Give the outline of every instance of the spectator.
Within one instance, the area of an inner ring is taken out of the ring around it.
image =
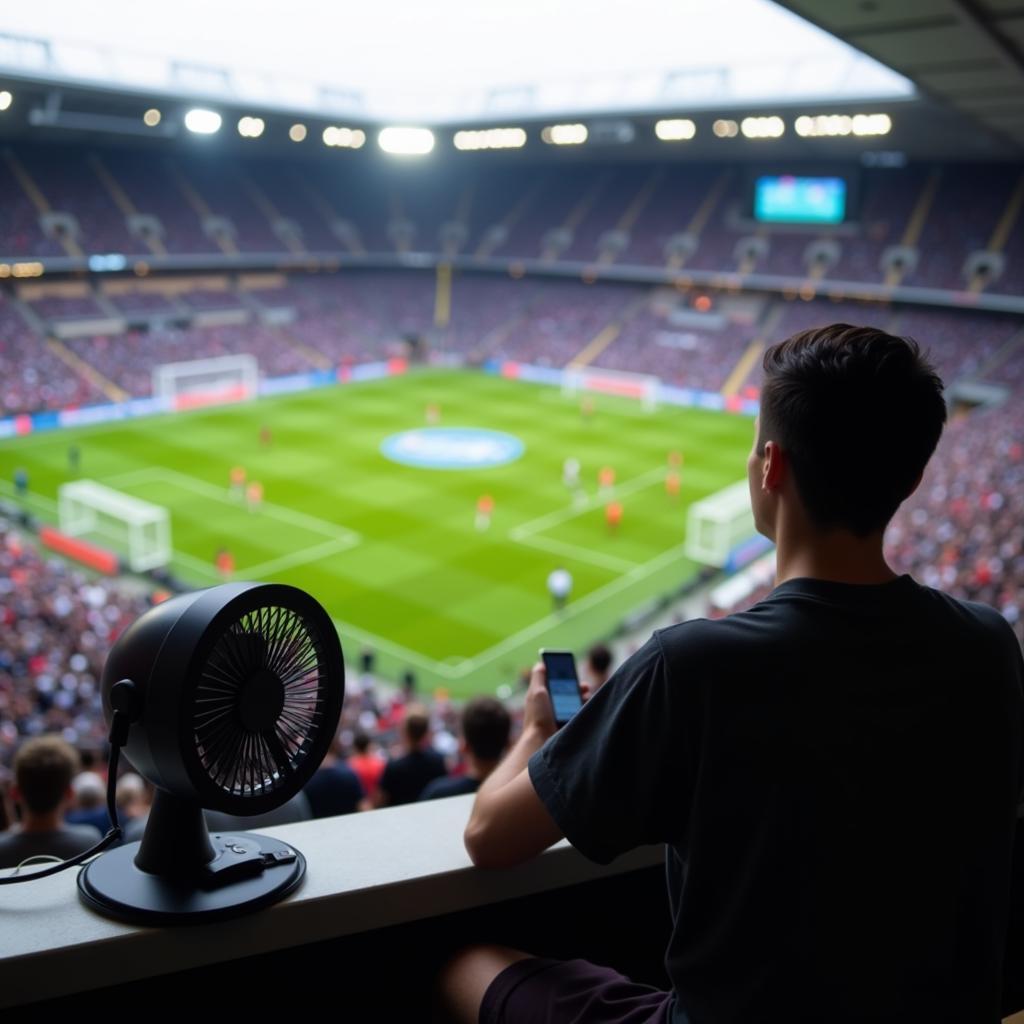
[[[612,652],[605,644],[599,643],[592,646],[588,652],[585,664],[585,673],[590,685],[590,694],[596,692],[607,680],[610,674],[612,659]]]
[[[337,736],[322,764],[304,788],[314,818],[323,818],[352,813],[359,810],[364,797],[363,787],[355,772],[343,759],[340,743]]]
[[[430,747],[429,717],[427,712],[421,705],[411,705],[407,708],[402,725],[402,744],[404,753],[388,762],[382,775],[375,806],[397,805],[415,802],[429,782],[446,774],[444,758]]]
[[[134,772],[126,772],[117,780],[116,789],[116,802],[121,826],[136,819],[143,819],[148,815],[152,801],[151,788],[140,775]]]
[[[72,780],[80,763],[73,748],[58,736],[48,735],[29,740],[18,750],[14,765],[15,779],[11,794],[21,813],[21,825],[0,834],[0,867],[15,867],[28,858],[43,855],[66,859],[88,850],[100,840],[102,834],[92,825],[66,825],[64,814],[73,799]]]
[[[459,775],[451,775],[428,782],[419,799],[426,800],[476,792],[482,782],[493,772],[507,748],[511,726],[510,717],[502,702],[490,697],[478,697],[467,702],[461,717],[462,737],[459,750],[465,761],[465,771]]]
[[[68,824],[81,824],[92,825],[104,834],[111,826],[106,801],[106,784],[99,774],[93,771],[81,771],[72,780],[72,790],[74,794],[74,806],[64,815]]]
[[[529,1020],[543,1006],[545,1021],[699,1020],[994,1021],[1000,1018],[1002,951],[1007,928],[1014,832],[1024,773],[1024,657],[1010,626],[994,609],[957,600],[893,572],[883,555],[883,532],[899,504],[917,487],[946,419],[941,382],[914,343],[872,329],[838,325],[800,333],[767,351],[760,421],[747,467],[755,525],[777,545],[777,588],[751,611],[715,621],[697,619],[660,631],[557,733],[541,664],[534,669],[521,738],[478,793],[466,834],[466,847],[478,865],[518,864],[564,836],[590,858],[603,863],[640,844],[666,842],[673,931],[665,961],[673,990],[662,993],[586,961],[548,961],[494,946],[466,951],[450,964],[442,983],[457,1021]]]
[[[348,760],[349,765],[359,779],[366,797],[373,801],[377,792],[387,762],[375,749],[371,751],[371,739],[364,731],[357,732],[352,741],[353,751]]]

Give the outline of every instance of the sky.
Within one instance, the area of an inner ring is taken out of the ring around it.
[[[119,83],[182,95],[222,96],[313,112],[346,111],[368,117],[430,122],[602,109],[690,109],[784,99],[909,95],[912,89],[904,79],[768,0],[384,0],[356,3],[349,0],[177,0],[172,4],[140,0],[106,0],[89,5],[76,0],[46,0],[41,4],[0,4],[0,67],[31,69],[42,52],[10,36],[49,40],[58,73],[70,78]]]

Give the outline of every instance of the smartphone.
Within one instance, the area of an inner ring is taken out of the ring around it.
[[[539,653],[546,669],[548,691],[552,702],[556,724],[560,727],[567,723],[581,708],[583,702],[573,653],[568,651],[541,649]]]

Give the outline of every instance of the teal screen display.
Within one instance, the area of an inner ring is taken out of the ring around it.
[[[757,221],[768,222],[822,224],[837,224],[843,221],[846,213],[847,193],[847,182],[841,177],[800,177],[785,175],[781,176],[763,176],[756,179],[754,191],[754,216]]]

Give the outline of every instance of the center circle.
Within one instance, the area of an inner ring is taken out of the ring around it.
[[[473,428],[426,427],[407,431],[387,437],[379,447],[383,455],[394,462],[419,468],[454,470],[486,468],[502,465],[518,459],[525,449],[523,442],[513,435],[493,430]]]

